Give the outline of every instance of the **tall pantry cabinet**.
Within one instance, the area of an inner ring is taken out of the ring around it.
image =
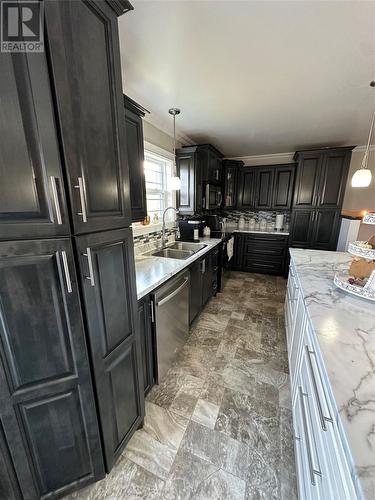
[[[45,53],[0,53],[0,109],[0,498],[57,498],[100,478],[109,470],[132,434],[141,425],[144,412],[142,396],[143,389],[136,309],[135,273],[131,232],[128,227],[131,221],[117,16],[133,7],[125,0],[68,0],[57,2],[47,0],[45,4]]]

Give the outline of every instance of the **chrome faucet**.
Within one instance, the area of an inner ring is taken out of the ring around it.
[[[179,213],[179,210],[172,206],[169,206],[164,210],[163,215],[162,234],[162,248],[164,248],[166,240],[165,234],[166,228],[165,216],[167,211],[171,209],[175,211],[176,214]]]

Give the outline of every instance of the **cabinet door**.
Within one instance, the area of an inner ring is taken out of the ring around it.
[[[69,234],[70,230],[63,183],[56,128],[54,119],[47,64],[45,53],[2,53],[0,59],[0,93],[2,97],[0,104],[0,239],[11,239],[41,237]]]
[[[274,182],[273,197],[272,208],[276,210],[285,209],[290,209],[291,207],[293,191],[294,181],[295,165],[291,165],[279,166],[275,168],[274,177]]]
[[[208,153],[208,182],[213,183],[221,183],[221,179],[222,159],[218,157],[216,153],[213,151],[209,150]]]
[[[255,195],[255,208],[265,210],[272,208],[273,194],[273,190],[274,168],[261,168],[257,167],[256,170]]]
[[[319,190],[317,198],[317,205],[321,208],[341,208],[343,200],[348,172],[351,155],[351,151],[333,151],[325,153],[320,177]]]
[[[200,258],[192,264],[190,268],[190,277],[189,312],[189,323],[191,324],[197,316],[201,310],[202,306],[202,278],[203,262]]]
[[[135,222],[143,220],[147,214],[146,191],[146,186],[144,168],[144,148],[143,133],[142,118],[131,110],[125,108],[126,128],[127,152],[129,171],[130,192],[132,221]]]
[[[194,214],[195,208],[195,153],[189,153],[185,154],[181,154],[177,156],[177,171],[181,181],[181,189],[177,193],[177,207],[182,214]]]
[[[294,197],[293,206],[300,208],[308,208],[315,207],[317,202],[317,196],[319,176],[323,159],[323,155],[318,153],[310,153],[302,156],[299,161],[297,167],[296,182],[294,192]]]
[[[314,230],[312,238],[312,247],[317,249],[326,250],[335,250],[336,248],[338,236],[340,220],[340,211],[336,210],[323,210],[325,209],[315,211],[314,216]]]
[[[150,391],[153,386],[155,381],[154,374],[154,353],[153,330],[153,321],[154,315],[153,304],[148,296],[138,301],[138,320],[142,359],[143,382],[144,392],[145,396]]]
[[[205,305],[208,300],[212,297],[213,293],[213,273],[212,256],[209,252],[202,260],[202,305]]]
[[[1,358],[4,364],[0,369],[0,430],[8,444],[8,451],[14,467],[24,499],[51,498],[81,487],[102,477],[104,472],[100,439],[81,315],[77,283],[70,240],[32,240],[34,241],[0,242],[0,341]]]
[[[143,378],[140,370],[141,364],[139,334],[137,327],[135,273],[132,234],[130,229],[83,235],[76,238],[77,250],[79,254],[80,270],[88,331],[103,440],[107,472],[112,466],[131,436],[141,423],[143,416]]]
[[[131,222],[129,179],[126,150],[125,127],[117,18],[115,14],[106,2],[89,2],[70,0],[59,2],[48,0],[45,4],[45,16],[56,101],[61,132],[61,143],[65,159],[75,234],[129,226]]]
[[[224,187],[225,191],[224,200],[224,208],[235,208],[237,200],[236,201],[237,195],[237,172],[238,170],[236,166],[226,166],[224,170]]]
[[[290,243],[292,247],[310,248],[312,243],[314,217],[315,212],[312,210],[294,210],[292,214],[291,222],[290,237]]]
[[[237,188],[238,198],[237,209],[250,209],[254,208],[255,181],[255,169],[243,167],[239,171]]]

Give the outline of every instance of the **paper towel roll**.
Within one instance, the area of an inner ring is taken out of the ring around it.
[[[276,217],[275,227],[277,230],[281,230],[283,228],[284,220],[284,214],[277,214]]]

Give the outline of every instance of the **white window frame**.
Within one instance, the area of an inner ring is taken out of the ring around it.
[[[169,165],[171,167],[170,171],[172,176],[173,172],[173,164],[174,157],[172,153],[150,143],[145,142],[144,154],[145,154],[145,162],[147,155],[155,157],[155,160],[167,161],[173,163]],[[162,223],[162,214],[163,210],[169,206],[176,207],[176,196],[175,192],[168,189],[168,181],[166,175],[167,175],[165,170],[163,173],[163,181],[161,190],[155,190],[155,194],[160,193],[164,194],[163,204],[163,209],[159,215],[159,222]],[[173,211],[169,211],[166,215],[166,221],[170,224],[168,225],[173,225],[175,221],[175,214]],[[148,193],[153,192],[148,189],[146,183],[146,202],[147,204]],[[150,213],[147,206],[147,212],[151,217],[151,222],[152,224],[154,212]]]

